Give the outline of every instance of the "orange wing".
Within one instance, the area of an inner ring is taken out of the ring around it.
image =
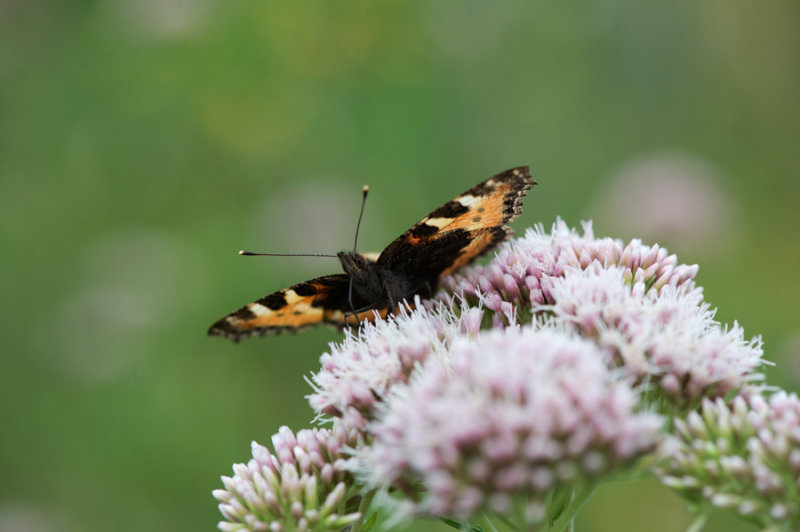
[[[389,309],[369,310],[355,314],[346,311],[351,307],[348,297],[350,278],[344,274],[336,274],[313,279],[276,292],[245,306],[214,323],[208,330],[208,334],[223,336],[235,341],[252,336],[274,333],[294,332],[323,323],[344,327],[346,314],[348,324],[357,324],[361,321],[374,319],[376,311],[383,318]],[[363,305],[362,301],[354,299],[354,305]]]
[[[450,274],[493,248],[508,237],[513,232],[505,225],[521,214],[522,202],[527,190],[536,183],[530,175],[528,166],[511,169],[492,177],[470,189],[434,211],[395,240],[382,252],[377,261],[379,265],[397,273],[437,272],[440,276]]]

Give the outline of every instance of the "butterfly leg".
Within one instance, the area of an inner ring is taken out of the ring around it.
[[[352,315],[357,318],[357,312],[354,307],[352,298],[353,292],[353,278],[351,277],[349,281],[348,296],[348,301],[350,312],[346,311],[344,313],[344,319],[345,323],[348,323],[348,316]]]
[[[371,309],[376,308],[368,305],[368,306],[363,307],[358,309],[354,309],[350,312],[345,313],[345,322],[346,326],[351,325],[347,322],[348,316],[353,316],[357,320],[355,325],[361,322],[358,319],[358,314]]]
[[[396,309],[396,306],[386,281],[385,278],[382,282],[383,288],[387,298],[389,300],[389,304],[387,314],[387,316],[394,314]]]
[[[424,286],[427,290],[428,294],[428,298],[433,298],[433,294],[430,283],[427,280],[424,285]]]
[[[434,294],[431,286],[429,281],[425,281],[424,283],[419,285],[415,288],[407,293],[405,297],[406,298],[413,295],[421,295],[422,290],[427,291],[427,298],[432,299]]]

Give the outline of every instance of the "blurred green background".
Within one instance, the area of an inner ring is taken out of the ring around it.
[[[282,423],[299,430],[312,422],[304,376],[318,367],[318,357],[339,334],[328,329],[234,344],[204,335],[209,324],[240,305],[308,277],[339,271],[336,259],[237,257],[236,250],[331,253],[351,246],[362,184],[372,186],[359,243],[363,250],[378,250],[436,206],[498,171],[529,163],[540,185],[530,192],[516,230],[561,216],[572,225],[593,217],[597,234],[661,243],[686,263],[701,263],[699,279],[721,322],[740,321],[749,336],[763,333],[771,383],[797,391],[800,361],[800,213],[800,4],[795,0],[760,2],[645,0],[638,2],[288,2],[237,0],[121,0],[87,1],[0,0],[0,281],[2,288],[0,475],[0,530],[35,532],[68,531],[211,530],[220,517],[210,493],[235,462],[248,460],[250,440],[266,442]],[[681,501],[653,481],[607,485],[599,491],[577,521],[583,531],[683,530],[689,522]],[[719,511],[707,530],[750,530],[741,522]],[[445,526],[424,522],[413,529],[444,530]]]

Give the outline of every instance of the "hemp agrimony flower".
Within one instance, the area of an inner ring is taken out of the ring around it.
[[[246,464],[233,465],[234,477],[222,476],[225,489],[214,490],[213,495],[220,502],[219,508],[226,520],[219,523],[219,530],[232,531],[244,530],[295,531],[335,531],[364,517],[351,508],[358,494],[351,474],[347,472],[345,449],[360,443],[357,433],[342,428],[301,430],[296,435],[287,427],[283,427],[272,437],[273,453],[256,442],[252,443],[252,459]]]
[[[374,485],[402,489],[416,504],[416,511],[430,515],[445,515],[470,520],[483,511],[518,514],[520,525],[539,522],[547,516],[546,498],[558,490],[579,488],[650,451],[659,438],[660,416],[636,411],[637,393],[604,363],[605,353],[594,344],[564,332],[508,329],[488,332],[475,339],[460,338],[453,341],[447,359],[429,359],[412,378],[407,386],[396,387],[369,430],[374,440],[371,446],[362,448],[358,458],[365,473]]]
[[[565,324],[613,354],[612,361],[639,382],[657,386],[658,393],[650,398],[656,404],[664,398],[678,409],[693,405],[704,396],[722,396],[762,376],[754,371],[763,363],[760,337],[745,341],[743,329],[737,324],[724,328],[714,321],[714,312],[703,299],[702,290],[693,282],[698,267],[679,264],[676,257],[658,246],[645,246],[638,239],[624,245],[620,240],[594,238],[590,224],[584,224],[583,236],[570,229],[559,219],[548,236],[541,227],[527,231],[525,237],[505,243],[489,266],[476,266],[446,280],[448,287],[472,302],[482,302],[492,314],[495,327],[526,323],[538,316],[554,316],[556,323]]]
[[[658,387],[662,397],[683,406],[703,397],[722,396],[761,376],[753,372],[762,362],[761,338],[746,341],[741,327],[735,323],[731,328],[723,328],[713,320],[714,313],[703,300],[701,289],[690,285],[676,286],[669,284],[662,286],[660,290],[647,289],[645,281],[627,281],[627,271],[619,266],[603,268],[598,261],[586,267],[552,280],[551,292],[554,303],[550,308],[559,322],[569,324],[576,330],[613,354],[614,362],[639,382],[646,380]]]
[[[321,370],[311,378],[315,392],[309,396],[310,405],[320,413],[340,417],[346,426],[364,429],[374,414],[374,408],[381,403],[392,386],[406,383],[413,369],[431,357],[446,357],[452,340],[459,335],[472,336],[479,331],[483,313],[481,309],[462,306],[457,315],[449,305],[438,303],[432,310],[419,306],[414,310],[403,310],[401,314],[390,319],[363,324],[357,336],[348,331],[340,344],[331,344],[330,351],[321,356]]]
[[[219,526],[223,530],[317,531],[368,528],[375,523],[364,521],[377,490],[383,492],[395,516],[425,515],[493,529],[486,519],[496,518],[521,530],[540,526],[565,531],[594,487],[619,475],[642,474],[640,457],[660,457],[657,475],[689,499],[698,511],[710,505],[729,506],[763,526],[798,526],[800,455],[800,400],[780,392],[765,400],[752,385],[764,360],[760,338],[746,339],[740,325],[720,326],[695,279],[697,267],[683,264],[661,247],[595,237],[588,223],[580,234],[558,219],[549,235],[540,227],[503,245],[487,266],[471,266],[443,280],[444,289],[432,302],[416,300],[395,314],[348,331],[321,356],[321,368],[308,379],[313,389],[308,399],[320,422],[333,422],[333,428],[304,430],[294,436],[285,426],[273,438],[274,453],[254,443],[252,461],[234,466],[234,477],[222,477],[225,489],[214,491],[225,519]],[[721,399],[739,393],[730,405]]]
[[[714,401],[704,399],[701,411],[689,414],[688,419],[675,419],[675,434],[664,446],[665,464],[656,471],[665,484],[676,490],[691,502],[694,510],[699,512],[709,505],[733,509],[765,529],[800,530],[800,399],[795,395],[780,391],[768,398],[758,394],[748,397],[738,396],[729,404],[719,398]]]
[[[546,234],[541,225],[527,230],[524,237],[510,241],[501,246],[494,260],[487,266],[471,266],[443,281],[448,289],[471,300],[480,300],[500,318],[496,325],[508,324],[511,305],[516,306],[516,314],[524,317],[541,305],[551,304],[555,301],[551,291],[552,279],[567,276],[568,272],[589,267],[595,261],[605,267],[618,266],[624,269],[627,278],[644,284],[647,289],[661,290],[664,286],[693,286],[698,267],[678,264],[677,258],[658,246],[644,246],[639,239],[624,245],[621,240],[594,237],[590,221],[583,224],[583,236],[569,228],[563,220],[557,219],[550,234]]]

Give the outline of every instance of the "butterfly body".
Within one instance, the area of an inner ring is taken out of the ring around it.
[[[506,224],[520,214],[522,201],[526,191],[535,183],[526,167],[518,167],[489,178],[435,210],[392,242],[375,258],[360,253],[344,251],[337,254],[344,273],[319,277],[273,293],[243,307],[213,324],[207,333],[223,336],[235,341],[254,335],[295,331],[322,323],[341,327],[385,316],[404,300],[411,300],[417,295],[424,299],[431,297],[437,289],[441,278],[452,273],[495,247],[512,233]]]
[[[357,253],[343,251],[337,254],[345,273],[350,278],[350,286],[348,292],[348,303],[351,311],[358,311],[373,308],[394,308],[402,299],[411,299],[422,289],[430,286],[432,279],[424,275],[410,275],[390,270],[379,263]]]

